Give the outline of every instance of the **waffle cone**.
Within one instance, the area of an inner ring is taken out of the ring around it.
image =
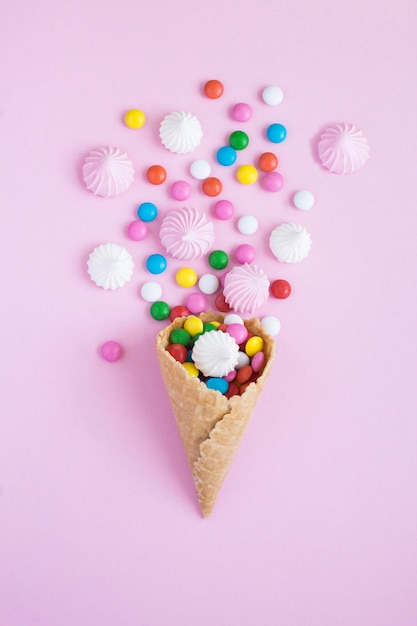
[[[172,408],[192,472],[202,512],[206,518],[211,512],[222,484],[237,451],[238,447],[272,367],[275,354],[275,344],[273,339],[264,332],[257,319],[247,320],[245,324],[249,331],[263,338],[266,364],[257,381],[250,384],[242,396],[234,396],[229,399],[217,391],[210,389],[197,378],[190,377],[183,366],[170,355],[166,349],[169,344],[169,337],[172,330],[183,325],[183,319],[177,317],[173,323],[161,330],[157,337],[156,348],[162,376],[167,390]],[[200,316],[204,322],[214,320],[222,322],[224,315],[203,312]]]

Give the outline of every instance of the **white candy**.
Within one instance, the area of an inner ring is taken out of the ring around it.
[[[145,301],[152,302],[159,300],[162,294],[162,288],[160,284],[156,282],[152,281],[148,281],[143,284],[140,291],[142,297]]]
[[[244,323],[242,318],[238,315],[233,313],[230,313],[225,316],[224,320],[224,324],[242,324]]]
[[[265,103],[272,106],[278,105],[282,102],[283,98],[283,93],[282,89],[274,85],[270,85],[272,86],[268,86],[263,90],[262,97]]]
[[[278,334],[281,328],[281,324],[279,320],[274,316],[265,316],[261,321],[261,326],[268,335],[274,336]]]
[[[238,356],[238,361],[236,366],[235,369],[238,370],[247,365],[249,365],[250,361],[250,357],[244,352],[240,350],[239,349]]]
[[[211,166],[209,162],[203,159],[199,159],[192,162],[190,168],[190,172],[193,177],[199,180],[203,180],[210,176],[211,170]]]
[[[220,281],[217,276],[213,274],[203,274],[199,280],[198,285],[200,290],[205,294],[209,295],[214,293],[218,290]]]
[[[300,190],[294,194],[293,201],[295,207],[301,210],[310,210],[313,206],[315,201],[314,196],[310,191],[306,190]]]
[[[253,215],[247,215],[242,217],[238,220],[237,227],[240,232],[245,235],[249,235],[254,234],[257,230],[259,225],[258,220]]]

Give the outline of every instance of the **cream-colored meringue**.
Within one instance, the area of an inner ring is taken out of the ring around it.
[[[345,175],[350,174],[360,169],[366,162],[369,158],[369,145],[367,139],[360,129],[349,123],[341,122],[332,125],[325,129],[320,138],[318,145],[318,151],[319,157],[323,165],[332,172]]]
[[[160,125],[159,134],[162,144],[169,150],[174,153],[181,154],[193,152],[200,143],[203,134],[200,123],[197,117],[190,113],[182,112],[173,112],[165,116]]]
[[[238,359],[239,347],[234,339],[227,333],[220,331],[212,331],[203,334],[198,338],[194,345],[192,352],[192,358],[197,368],[202,372],[204,376],[223,377],[235,369]]]
[[[232,309],[238,312],[251,314],[255,311],[263,306],[269,297],[269,289],[270,283],[265,273],[255,265],[250,265],[246,263],[244,265],[235,267],[226,274],[225,279],[223,292],[226,301]]]
[[[87,263],[88,269],[88,273],[92,281],[102,288],[114,290],[123,286],[132,276],[134,264],[131,256],[125,248],[117,244],[111,243],[106,243],[95,248],[90,255]]]
[[[178,259],[187,260],[197,259],[207,253],[211,247],[214,241],[214,230],[213,223],[208,221],[206,215],[200,212],[194,208],[182,207],[183,208],[171,210],[163,220],[160,231],[160,238],[163,245],[169,254]]]
[[[304,227],[299,224],[293,223],[284,223],[277,227],[271,232],[270,239],[270,247],[273,254],[279,261],[289,263],[295,263],[304,259],[308,254],[311,248],[311,239],[310,235]]]
[[[132,163],[127,154],[117,147],[107,146],[100,146],[89,153],[85,159],[83,167],[83,178],[87,188],[95,194],[104,197],[114,197],[126,191],[132,184],[134,177],[134,169]]]

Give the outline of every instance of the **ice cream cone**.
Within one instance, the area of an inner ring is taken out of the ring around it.
[[[205,383],[196,378],[190,377],[184,367],[170,355],[166,349],[169,344],[169,337],[172,330],[183,326],[183,318],[176,318],[174,322],[159,332],[156,343],[157,354],[163,379],[168,392],[171,405],[193,475],[200,505],[205,518],[210,514],[225,477],[236,453],[240,442],[271,370],[275,355],[275,344],[273,338],[265,333],[256,318],[244,322],[250,332],[263,338],[264,342],[263,352],[266,358],[265,367],[257,380],[249,385],[243,395],[229,398],[219,392],[208,388]],[[200,316],[203,322],[215,320],[222,323],[224,315],[203,312]]]

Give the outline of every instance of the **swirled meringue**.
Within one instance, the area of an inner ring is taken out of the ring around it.
[[[83,167],[83,178],[87,188],[95,194],[104,197],[114,197],[126,191],[132,184],[134,177],[134,169],[132,163],[127,154],[117,147],[105,146],[100,146],[89,153],[85,159]]]
[[[225,376],[235,369],[238,362],[239,347],[235,340],[226,332],[218,331],[213,331],[202,334],[195,343],[192,352],[192,358],[196,367],[206,376],[221,377]]]
[[[200,143],[203,134],[200,123],[197,117],[190,113],[182,112],[173,112],[165,116],[160,125],[159,134],[162,144],[169,150],[174,153],[181,154],[193,152]]]
[[[131,256],[125,248],[117,244],[111,243],[106,243],[95,248],[90,255],[87,263],[88,269],[88,273],[92,281],[102,288],[114,290],[123,286],[132,276],[134,264]]]
[[[360,169],[366,162],[369,158],[369,145],[367,140],[362,131],[350,123],[343,122],[334,124],[325,129],[320,138],[318,145],[318,151],[319,157],[323,165],[333,173],[342,174],[350,174]]]
[[[304,259],[308,254],[311,248],[311,239],[310,235],[304,227],[299,224],[293,223],[284,223],[277,227],[271,232],[270,239],[270,248],[275,257],[281,262],[292,263],[298,262]]]
[[[214,240],[214,230],[213,223],[208,221],[205,214],[201,213],[194,208],[183,207],[183,208],[171,210],[163,220],[160,231],[160,238],[163,245],[169,254],[178,259],[186,260],[199,258],[208,252],[212,245]]]
[[[223,293],[226,301],[229,306],[238,312],[252,313],[263,306],[269,297],[269,289],[270,283],[263,270],[254,265],[250,265],[246,263],[244,265],[235,267],[225,275],[225,279]]]

